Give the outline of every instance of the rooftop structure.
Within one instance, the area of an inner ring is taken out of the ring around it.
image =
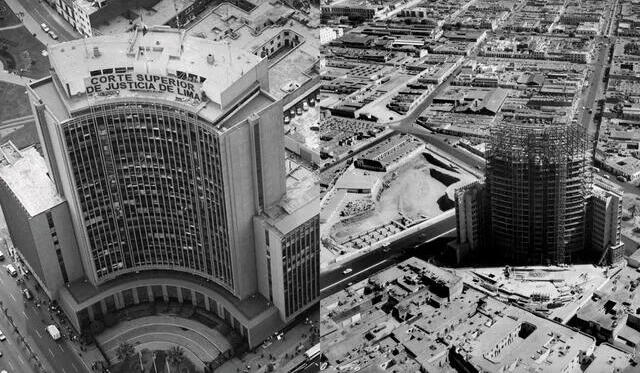
[[[20,150],[17,149],[13,143],[9,142],[0,145],[0,179],[10,190],[14,191],[16,197],[30,216],[35,216],[63,202],[64,198],[58,192],[53,181],[49,175],[46,161],[40,154],[35,147],[31,147]]]
[[[322,314],[327,316],[321,320],[321,342],[333,347],[324,351],[331,371],[383,369],[394,366],[403,371],[440,371],[459,370],[496,372],[509,369],[518,370],[551,369],[549,371],[569,371],[577,368],[585,356],[591,356],[595,348],[595,339],[570,328],[498,301],[471,287],[462,287],[462,279],[453,271],[432,266],[421,260],[412,258],[324,299],[321,304]],[[434,279],[441,287],[433,287]],[[448,289],[448,296],[443,293],[442,289]]]

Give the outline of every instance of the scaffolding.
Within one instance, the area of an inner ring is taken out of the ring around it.
[[[551,124],[536,124],[504,120],[490,127],[490,139],[487,149],[487,186],[489,191],[492,241],[504,258],[515,264],[568,263],[574,261],[584,248],[585,216],[590,179],[587,164],[585,131],[575,123]]]

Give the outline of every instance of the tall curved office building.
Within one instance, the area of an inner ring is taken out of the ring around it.
[[[281,102],[268,93],[268,60],[221,43],[190,36],[181,31],[163,27],[121,35],[104,36],[50,46],[51,76],[31,84],[28,90],[36,116],[43,153],[52,189],[64,202],[63,213],[53,213],[44,206],[41,212],[47,217],[46,234],[52,234],[52,247],[60,254],[48,265],[59,268],[38,270],[46,260],[45,248],[23,249],[25,259],[52,297],[57,297],[78,329],[107,313],[147,301],[186,302],[219,315],[254,346],[317,301],[319,257],[317,183],[304,183],[292,195],[287,193]],[[73,236],[59,237],[67,219]],[[4,180],[11,190],[11,180]]]
[[[560,124],[548,125],[505,122],[492,126],[487,159],[486,183],[489,197],[491,229],[491,248],[502,254],[509,264],[574,263],[585,247],[585,215],[589,192],[587,169],[586,144],[583,131],[575,124]]]

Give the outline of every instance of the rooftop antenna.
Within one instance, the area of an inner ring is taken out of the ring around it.
[[[89,53],[87,47],[86,41],[87,37],[86,35],[83,35],[83,44],[85,52],[85,58],[89,59]]]
[[[232,63],[231,58],[230,48],[230,44],[229,40],[226,40],[226,44],[228,57],[227,61],[226,70],[226,77],[227,83],[229,82],[229,78],[230,74],[229,68],[230,68]]]
[[[139,5],[139,0],[136,0],[136,8],[139,12],[140,20],[141,25],[144,27],[144,23],[143,12],[139,9],[141,9]]]
[[[174,9],[176,14],[175,19],[176,17],[176,28],[179,29],[180,29],[180,25],[179,14],[177,5],[176,0],[173,0]]]

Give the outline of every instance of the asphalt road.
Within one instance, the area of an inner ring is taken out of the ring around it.
[[[59,42],[73,40],[78,38],[78,36],[71,32],[60,24],[65,21],[56,13],[54,9],[43,0],[19,0],[19,2],[38,24],[42,23],[46,23],[50,29],[54,31],[59,37]],[[52,43],[53,39],[51,39]]]
[[[18,285],[15,278],[9,276],[4,268],[10,261],[10,256],[5,254],[6,258],[0,271],[0,300],[8,309],[8,313],[12,318],[19,330],[40,360],[46,359],[50,364],[43,364],[54,367],[54,373],[78,373],[90,371],[83,362],[79,360],[69,342],[64,338],[55,342],[44,329],[52,322],[45,306],[37,308],[33,300],[27,301],[21,294],[22,285]],[[17,339],[17,334],[8,328],[4,333]],[[36,298],[45,299],[43,295],[39,294],[30,286],[32,292]],[[29,356],[29,352],[25,352],[22,358]],[[23,372],[20,370],[11,370],[8,372]],[[0,314],[0,320],[5,319],[4,315]]]
[[[346,288],[350,282],[358,282],[367,277],[371,274],[382,270],[411,256],[419,256],[437,254],[438,250],[444,249],[446,243],[452,238],[448,238],[444,241],[434,239],[441,235],[454,237],[456,224],[454,215],[435,223],[423,230],[395,241],[387,249],[375,251],[368,255],[361,256],[347,263],[341,268],[322,273],[320,277],[321,293],[322,298]],[[346,267],[353,269],[351,273],[346,275],[342,273]]]

